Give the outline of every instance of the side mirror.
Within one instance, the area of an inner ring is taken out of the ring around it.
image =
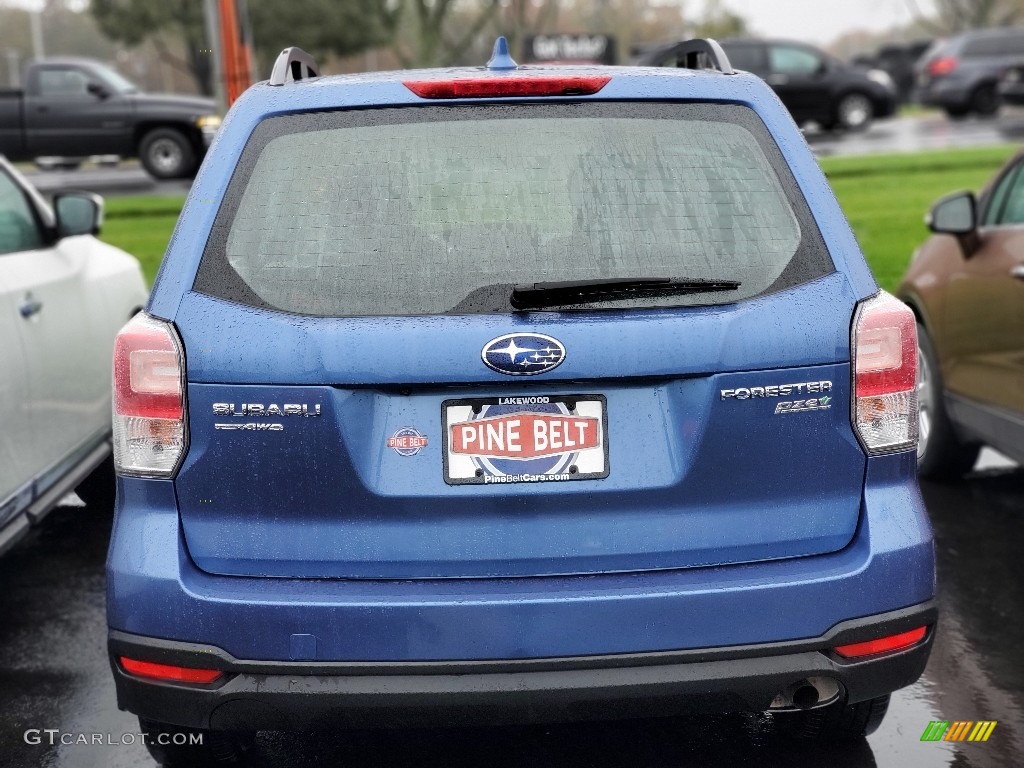
[[[977,202],[974,194],[970,192],[962,192],[951,195],[940,200],[935,204],[925,218],[925,222],[931,231],[935,233],[953,235],[961,237],[973,234],[977,228]]]
[[[102,100],[106,99],[111,95],[109,90],[104,85],[94,82],[89,82],[86,87],[87,92]]]
[[[54,198],[54,208],[56,220],[56,230],[58,239],[71,236],[82,235],[95,235],[99,233],[103,216],[103,207],[102,198],[92,193],[74,192],[57,194]]]

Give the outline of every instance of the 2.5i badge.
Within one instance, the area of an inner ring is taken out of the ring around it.
[[[553,482],[605,478],[608,474],[606,398],[600,395],[563,396],[558,394],[523,397],[508,397],[449,400],[442,403],[444,478],[448,484],[497,484],[527,482]]]

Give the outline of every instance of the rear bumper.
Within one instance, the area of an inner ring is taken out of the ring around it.
[[[957,79],[939,78],[931,81],[926,85],[920,88],[917,94],[918,99],[922,105],[943,108],[964,108],[968,106],[974,85],[973,83]]]
[[[999,92],[1004,102],[1013,105],[1024,105],[1024,83],[1020,82],[1002,83],[999,87]]]
[[[875,94],[872,99],[874,117],[879,119],[891,117],[896,113],[899,102],[897,94],[887,92],[883,94]]]
[[[364,727],[483,724],[675,715],[695,709],[722,711],[767,711],[776,695],[810,677],[829,678],[839,683],[839,697],[849,702],[864,701],[913,683],[923,671],[930,651],[936,615],[932,602],[881,615],[841,623],[821,637],[793,642],[673,652],[568,658],[473,662],[323,663],[242,661],[216,647],[151,639],[114,631],[110,633],[109,646],[119,706],[143,717],[183,726],[227,730],[293,729],[304,730],[341,725]],[[116,660],[123,656],[177,665],[224,670],[222,679],[205,687],[148,681],[129,676]],[[930,628],[923,642],[909,649],[858,661],[846,661],[829,650],[835,646],[902,632],[925,625]]]
[[[217,133],[217,129],[211,129],[203,128],[201,131],[201,136],[202,150],[204,154],[209,148],[215,138]]]
[[[877,615],[924,603],[935,597],[935,571],[931,528],[915,479],[915,455],[906,453],[868,459],[860,522],[850,545],[831,554],[725,566],[600,575],[493,579],[348,580],[216,576],[201,571],[193,564],[183,540],[173,485],[167,481],[119,479],[117,508],[107,570],[108,627],[121,632],[218,647],[237,659],[326,662],[466,660],[558,658],[753,645],[819,637],[848,619]]]

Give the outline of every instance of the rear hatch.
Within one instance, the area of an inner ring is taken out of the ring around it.
[[[198,566],[212,573],[288,577],[415,578],[585,574],[703,566],[820,554],[846,546],[856,528],[866,459],[850,428],[849,330],[855,299],[834,264],[779,150],[752,110],[731,104],[599,103],[517,103],[354,110],[273,117],[260,124],[247,145],[218,215],[194,284],[175,317],[187,356],[189,451],[175,482],[187,546]]]

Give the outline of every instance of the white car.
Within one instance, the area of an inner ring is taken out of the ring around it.
[[[57,193],[52,208],[7,161],[0,156],[0,553],[46,515],[68,492],[76,489],[87,503],[112,501],[114,493],[111,454],[111,366],[114,338],[121,327],[146,303],[147,291],[137,259],[94,238],[102,219],[102,199],[89,193]]]

